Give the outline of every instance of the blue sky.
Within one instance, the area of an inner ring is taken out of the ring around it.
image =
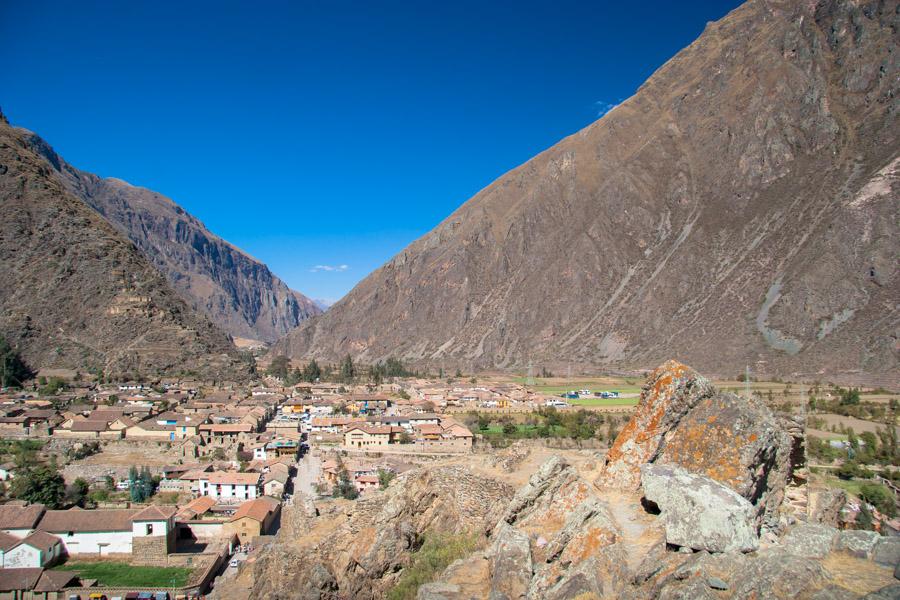
[[[659,66],[700,34],[704,27],[741,3],[736,0],[613,2],[339,2],[16,2],[0,0],[0,105],[12,123],[37,131],[76,167],[154,189],[174,199],[216,233],[266,263],[292,287],[314,298],[335,299],[499,176],[596,119],[602,111],[629,96]]]

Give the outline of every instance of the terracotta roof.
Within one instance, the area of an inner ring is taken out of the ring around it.
[[[30,529],[34,528],[47,508],[40,504],[34,504],[25,507],[12,505],[8,505],[0,506],[0,529]]]
[[[439,425],[435,424],[420,424],[413,427],[423,434],[440,434],[443,432],[443,428]]]
[[[63,533],[68,531],[81,532],[132,531],[132,518],[140,510],[132,509],[84,510],[69,509],[71,510],[51,510],[46,512],[38,527],[42,531]]]
[[[132,517],[132,521],[157,521],[166,520],[175,515],[176,511],[176,507],[166,506],[148,506],[140,511]]]
[[[264,479],[264,483],[268,483],[272,481],[277,481],[285,485],[290,477],[286,473],[280,472],[270,471],[272,472],[267,473]]]
[[[198,427],[202,431],[210,431],[214,433],[218,432],[227,433],[231,433],[252,432],[253,426],[247,423],[241,423],[237,424],[203,424]]]
[[[77,582],[78,578],[78,574],[72,571],[45,569],[34,588],[34,592],[51,592],[60,591],[74,581]]]
[[[200,496],[190,502],[182,508],[179,514],[193,513],[195,515],[200,515],[211,509],[215,504],[215,500],[208,496]]]
[[[10,534],[4,532],[0,532],[0,551],[6,551],[10,549],[19,544],[22,540],[19,538]]]
[[[247,517],[262,523],[268,515],[276,510],[280,504],[277,500],[267,497],[257,498],[257,499],[242,503],[230,521],[235,521]]]
[[[379,477],[374,475],[360,475],[355,478],[357,482],[368,483],[379,483]]]
[[[381,426],[359,425],[355,425],[346,430],[349,432],[357,429],[365,432],[371,435],[387,435],[391,433],[400,432],[404,431],[404,428],[395,426]]]
[[[5,592],[20,590],[32,590],[43,572],[43,568],[5,568],[0,570],[0,591]]]
[[[32,533],[23,539],[20,543],[27,544],[38,549],[50,548],[61,541],[60,538],[54,535],[39,530]]]
[[[85,420],[83,421],[76,421],[72,423],[71,431],[82,432],[102,432],[108,430],[108,422],[105,420]]]
[[[226,484],[249,485],[257,485],[261,477],[259,473],[220,472],[219,472],[213,472],[206,475],[203,479],[207,479],[210,484]]]

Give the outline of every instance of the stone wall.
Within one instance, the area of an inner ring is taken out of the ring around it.
[[[132,544],[133,551],[131,564],[140,565],[168,566],[168,554],[175,549],[174,535],[171,531],[168,535],[162,536],[138,536],[134,537]]]

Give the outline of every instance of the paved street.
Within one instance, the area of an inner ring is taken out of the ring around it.
[[[314,451],[309,451],[305,455],[297,464],[297,474],[294,483],[294,488],[295,494],[300,493],[304,493],[311,497],[316,497],[314,485],[318,480],[321,469],[321,460]]]

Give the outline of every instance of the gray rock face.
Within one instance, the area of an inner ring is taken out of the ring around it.
[[[491,600],[514,600],[525,598],[533,574],[530,544],[528,536],[506,523],[502,523],[494,531],[494,541],[491,552]]]
[[[900,563],[900,538],[891,536],[892,537],[880,537],[877,541],[872,551],[872,559],[879,564],[890,567],[894,567]]]
[[[834,549],[839,532],[837,529],[823,524],[803,523],[790,529],[780,542],[784,551],[792,555],[805,558],[823,558]]]
[[[768,550],[749,554],[727,553],[712,554],[698,553],[673,577],[668,577],[662,584],[659,595],[660,600],[669,599],[692,600],[696,598],[770,599],[809,598],[831,584],[829,571],[814,560],[785,554],[781,551]],[[717,577],[727,582],[729,587],[726,594],[709,588],[710,577]]]
[[[670,544],[714,552],[747,552],[758,549],[759,539],[755,519],[755,510],[752,504],[730,488],[707,477],[688,472],[678,467],[667,465],[647,464],[642,467],[642,485],[645,497],[659,506],[666,531],[666,541]]]
[[[869,594],[863,597],[863,600],[900,600],[900,584],[892,584]]]
[[[853,556],[866,559],[871,557],[876,544],[881,537],[878,533],[869,531],[849,530],[840,532],[835,543],[835,550],[847,552]]]

